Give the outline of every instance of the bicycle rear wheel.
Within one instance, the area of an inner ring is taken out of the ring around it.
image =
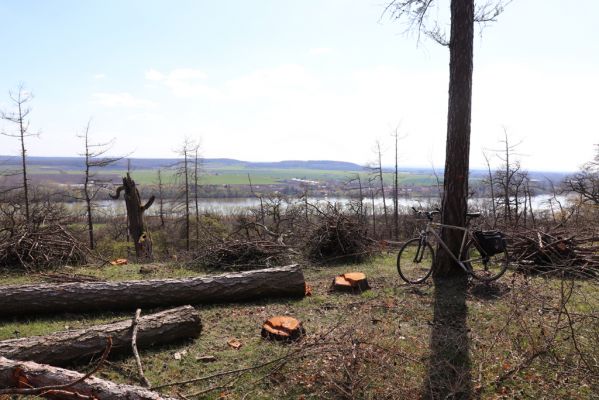
[[[408,241],[401,248],[397,258],[397,268],[401,278],[408,283],[415,284],[423,283],[429,277],[432,272],[434,257],[434,251],[432,247],[428,242],[423,242],[419,237]]]
[[[507,269],[508,263],[508,255],[507,250],[505,250],[492,256],[488,256],[482,251],[478,249],[473,239],[466,246],[462,259],[474,278],[484,282],[494,281],[503,275]]]

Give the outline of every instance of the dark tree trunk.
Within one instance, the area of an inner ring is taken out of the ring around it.
[[[446,159],[444,175],[444,193],[442,205],[442,224],[465,226],[467,206],[471,112],[473,61],[474,0],[452,0],[451,5],[450,71],[446,155]],[[464,273],[442,247],[439,247],[434,272],[436,278]],[[443,229],[442,234],[443,239],[454,254],[458,255],[462,238],[462,232],[458,230]]]
[[[242,301],[256,298],[273,297],[302,297],[305,293],[305,281],[301,268],[296,265],[212,276],[190,278],[112,282],[92,282],[56,284],[39,284],[4,286],[0,298],[0,316],[47,313],[97,311],[160,307],[207,303]]]
[[[147,260],[152,260],[152,243],[149,231],[148,231],[143,218],[144,213],[152,204],[155,198],[152,195],[146,204],[142,205],[139,193],[134,182],[130,177],[129,172],[123,179],[123,185],[118,188],[115,196],[110,196],[114,199],[119,198],[120,192],[124,190],[124,198],[126,205],[128,224],[128,230],[133,240],[135,247],[136,255],[138,259]]]
[[[83,377],[81,373],[65,369],[37,363],[11,360],[0,356],[0,388],[18,388],[27,387],[36,388],[50,386],[63,385],[77,380]],[[125,399],[130,400],[175,400],[171,397],[166,397],[157,393],[141,387],[123,384],[118,384],[92,376],[80,382],[61,391],[48,391],[43,397],[54,399],[66,399],[71,400],[85,396],[99,400]]]
[[[64,331],[44,336],[36,336],[0,341],[0,354],[5,357],[16,360],[31,361],[60,366],[79,360],[88,361],[94,355],[101,354],[106,346],[106,340],[108,336],[112,337],[112,345],[111,354],[124,352],[131,353],[131,319],[112,323],[94,326],[84,329]],[[180,307],[140,317],[138,321],[137,346],[140,348],[182,340],[199,336],[202,327],[199,313],[191,306]]]

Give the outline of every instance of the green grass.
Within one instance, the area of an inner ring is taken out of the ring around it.
[[[292,353],[284,363],[277,363],[241,374],[233,374],[179,387],[182,394],[188,395],[215,387],[220,387],[196,398],[255,399],[342,398],[350,388],[354,397],[364,399],[387,398],[417,398],[426,376],[435,297],[433,284],[413,286],[404,284],[397,275],[394,256],[390,255],[361,264],[304,269],[306,280],[313,291],[312,296],[297,300],[273,299],[234,304],[199,305],[203,326],[202,335],[194,341],[140,350],[147,378],[156,385],[252,366]],[[508,368],[518,365],[541,338],[540,326],[551,327],[555,314],[541,311],[556,304],[561,286],[560,280],[536,278],[525,279],[510,272],[491,287],[473,286],[467,298],[470,357],[473,387],[480,391],[482,398],[592,398],[593,383],[572,366],[576,365],[566,330],[554,349],[559,365],[552,356],[541,357],[497,386],[491,383]],[[98,314],[73,314],[48,317],[14,318],[0,322],[0,339],[51,333],[57,330],[78,328],[116,319],[131,318],[131,313],[107,313]],[[68,272],[98,276],[110,280],[119,280],[193,276],[198,272],[173,265],[162,266],[150,274],[140,274],[137,264],[118,267],[90,267],[73,269]],[[308,335],[298,343],[284,344],[267,341],[260,337],[260,327],[263,321],[274,315],[290,315],[302,320]],[[371,290],[357,295],[332,292],[330,286],[334,275],[349,271],[361,271],[367,274]],[[578,281],[571,302],[571,312],[596,313],[599,306],[597,284],[590,281]],[[115,360],[103,368],[99,376],[119,382],[137,383],[135,361],[131,357]],[[594,325],[586,320],[576,327],[581,336],[579,345],[591,352]],[[40,277],[5,272],[0,277],[0,285],[41,281]],[[244,345],[236,351],[226,344],[231,337],[240,340]],[[210,354],[218,360],[205,364],[195,359]],[[165,388],[162,393],[176,395],[175,388]],[[176,352],[186,352],[179,361],[173,357]]]

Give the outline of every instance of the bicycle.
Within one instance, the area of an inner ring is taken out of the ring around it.
[[[438,242],[448,253],[455,262],[469,275],[478,280],[485,282],[490,282],[499,278],[504,274],[508,266],[508,254],[503,234],[498,231],[485,232],[481,231],[471,231],[468,226],[471,219],[479,217],[481,213],[467,213],[466,227],[461,227],[433,222],[433,216],[440,214],[440,210],[428,211],[419,211],[413,208],[414,212],[420,216],[425,216],[428,220],[424,229],[420,232],[419,236],[408,241],[400,249],[397,259],[397,267],[400,277],[409,284],[423,284],[431,274],[435,253],[429,239],[430,234],[435,237]],[[434,228],[445,228],[461,230],[463,234],[460,250],[459,257],[452,252],[441,238],[439,233]]]

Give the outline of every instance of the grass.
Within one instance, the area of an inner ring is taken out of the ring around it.
[[[162,393],[176,395],[177,390],[191,398],[263,399],[360,398],[418,398],[428,373],[430,350],[430,337],[434,323],[435,292],[432,284],[413,286],[404,284],[397,275],[394,256],[390,255],[361,264],[305,269],[306,280],[314,294],[299,300],[276,299],[234,304],[199,305],[203,326],[202,335],[194,341],[140,350],[147,377],[154,386],[240,368],[260,365],[269,360],[286,357],[278,362],[240,374],[232,374],[174,388],[163,388]],[[492,286],[471,285],[466,300],[471,379],[471,387],[483,398],[593,398],[598,385],[584,373],[565,328],[560,330],[550,354],[539,356],[526,365],[527,356],[544,343],[557,317],[553,310],[564,286],[559,279],[527,278],[509,272]],[[0,339],[49,333],[58,330],[77,328],[121,318],[131,318],[132,313],[105,313],[90,315],[73,314],[31,319],[15,318],[0,322]],[[197,272],[174,266],[163,266],[154,273],[142,276],[137,265],[77,268],[69,272],[98,276],[110,280],[119,280],[193,276]],[[303,321],[308,335],[297,343],[286,344],[268,342],[260,337],[260,325],[269,317],[281,314],[291,315]],[[596,282],[576,281],[569,305],[571,313],[596,315],[599,305]],[[358,269],[367,274],[372,290],[359,294],[334,293],[329,290],[334,275]],[[135,361],[131,357],[115,359],[105,366],[98,375],[118,382],[137,383]],[[579,346],[590,352],[589,360],[597,356],[593,340],[597,335],[595,319],[582,319],[575,325]],[[0,277],[0,284],[38,282],[41,277],[5,272]],[[244,345],[237,351],[226,344],[231,337],[240,340]],[[207,354],[216,357],[216,362],[204,363],[196,359]],[[497,379],[513,369],[517,370],[497,384]],[[180,360],[175,359],[175,353],[183,353]]]

